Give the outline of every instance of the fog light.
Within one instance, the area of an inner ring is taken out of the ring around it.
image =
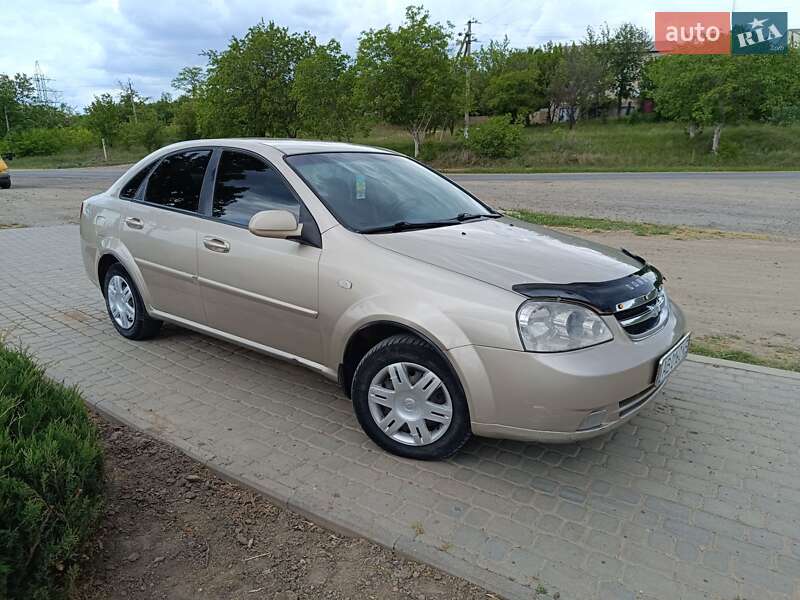
[[[591,413],[585,418],[578,429],[580,431],[593,429],[602,425],[607,417],[607,410],[603,409]]]

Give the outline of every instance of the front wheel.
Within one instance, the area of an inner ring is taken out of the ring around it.
[[[358,365],[353,379],[352,396],[356,415],[362,427],[372,440],[389,452],[408,458],[431,460],[446,458],[456,453],[467,441],[471,434],[468,408],[462,388],[446,361],[426,342],[414,336],[401,334],[386,339],[371,349]]]

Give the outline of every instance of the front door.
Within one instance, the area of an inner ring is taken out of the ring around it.
[[[262,158],[246,152],[225,149],[220,156],[214,188],[211,219],[204,220],[199,231],[198,248],[198,270],[208,325],[219,330],[313,362],[321,362],[321,339],[317,317],[318,303],[318,267],[321,249],[289,240],[258,237],[250,233],[247,226],[252,215],[263,210],[281,209],[292,211],[301,222],[311,218],[303,216],[300,203],[280,174]]]
[[[138,200],[126,203],[120,238],[132,255],[143,276],[153,308],[157,311],[202,324],[205,320],[204,308],[197,280],[197,229],[203,220],[198,214],[203,180],[212,150],[190,150],[166,156],[151,173]]]

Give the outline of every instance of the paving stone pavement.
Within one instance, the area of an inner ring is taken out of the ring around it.
[[[436,463],[412,462],[380,452],[361,432],[348,403],[336,385],[307,370],[211,338],[170,326],[155,341],[129,342],[116,334],[107,318],[99,291],[87,281],[80,259],[77,226],[0,230],[0,328],[29,348],[54,377],[79,386],[92,405],[172,443],[216,469],[329,526],[362,535],[478,583],[511,599],[559,595],[563,599],[800,599],[800,378],[687,361],[670,381],[664,394],[613,435],[562,447],[474,438],[453,460]]]

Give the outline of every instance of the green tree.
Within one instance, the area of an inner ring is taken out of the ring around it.
[[[562,107],[566,109],[570,130],[574,127],[579,115],[587,115],[591,109],[601,103],[607,88],[606,72],[602,58],[595,44],[590,40],[579,45],[574,43],[562,48],[562,56],[554,70],[547,94],[555,108]]]
[[[507,36],[501,41],[491,40],[485,45],[478,49],[473,55],[475,67],[472,79],[472,86],[475,99],[475,105],[480,114],[487,114],[491,112],[487,100],[487,89],[491,81],[504,72],[511,50],[509,40]]]
[[[203,86],[206,80],[206,74],[204,67],[195,66],[193,67],[184,67],[172,81],[172,87],[183,92],[186,95],[195,100],[200,94]]]
[[[421,7],[407,7],[404,23],[395,30],[388,27],[364,32],[360,38],[356,63],[356,98],[365,111],[388,123],[404,127],[414,140],[414,156],[418,156],[428,130],[446,123],[457,108],[454,91],[458,86],[455,80],[456,72],[448,55],[448,46],[452,38],[452,26],[431,22],[428,13]]]
[[[5,74],[0,74],[0,130],[5,135],[9,133],[12,128],[23,129],[36,125],[30,122],[29,108],[33,105],[35,98],[35,89],[31,78],[24,74],[18,73],[12,77]]]
[[[484,92],[484,103],[490,113],[495,114],[510,114],[514,121],[522,117],[527,124],[530,113],[547,105],[546,84],[542,76],[540,65],[544,56],[541,51],[530,48],[525,50],[516,50],[509,53],[504,62],[503,68],[490,77]]]
[[[763,81],[763,88],[765,100],[758,118],[768,119],[774,122],[800,122],[800,76],[800,48],[789,48],[787,54],[762,55],[758,57],[760,63],[759,68]]]
[[[722,130],[725,125],[757,116],[767,101],[763,74],[758,70],[762,67],[763,57],[754,56],[700,55],[669,55],[654,61],[648,67],[648,77],[658,112],[666,118],[686,123],[691,131],[697,127],[714,126],[711,151],[715,155],[719,149]]]
[[[123,111],[112,95],[108,93],[103,94],[95,97],[92,103],[85,109],[86,115],[86,124],[89,129],[93,131],[100,137],[105,139],[108,144],[113,144],[116,139],[121,127],[124,122]]]
[[[623,100],[634,97],[639,93],[638,85],[642,77],[643,68],[653,47],[648,31],[631,23],[624,23],[611,32],[607,25],[601,30],[600,36],[612,90],[616,98],[617,108],[617,115],[621,113]]]
[[[309,56],[316,45],[315,40],[308,32],[296,34],[274,24],[262,22],[248,30],[243,38],[233,37],[227,49],[221,52],[207,51],[208,62],[207,75],[198,104],[198,117],[201,133],[207,136],[262,136],[266,135],[296,137],[300,126],[297,110],[297,101],[291,95],[297,63]]]
[[[203,67],[184,67],[172,81],[172,87],[184,93],[174,103],[174,111],[173,122],[178,138],[184,140],[194,139],[200,137],[198,118],[198,105],[199,99],[203,93],[206,80],[206,72]]]
[[[331,40],[327,45],[316,47],[310,55],[298,62],[291,92],[291,96],[296,103],[300,129],[305,134],[316,138],[351,139],[357,124],[356,113],[353,100],[354,71],[351,67],[349,57],[343,53],[338,42]]]

